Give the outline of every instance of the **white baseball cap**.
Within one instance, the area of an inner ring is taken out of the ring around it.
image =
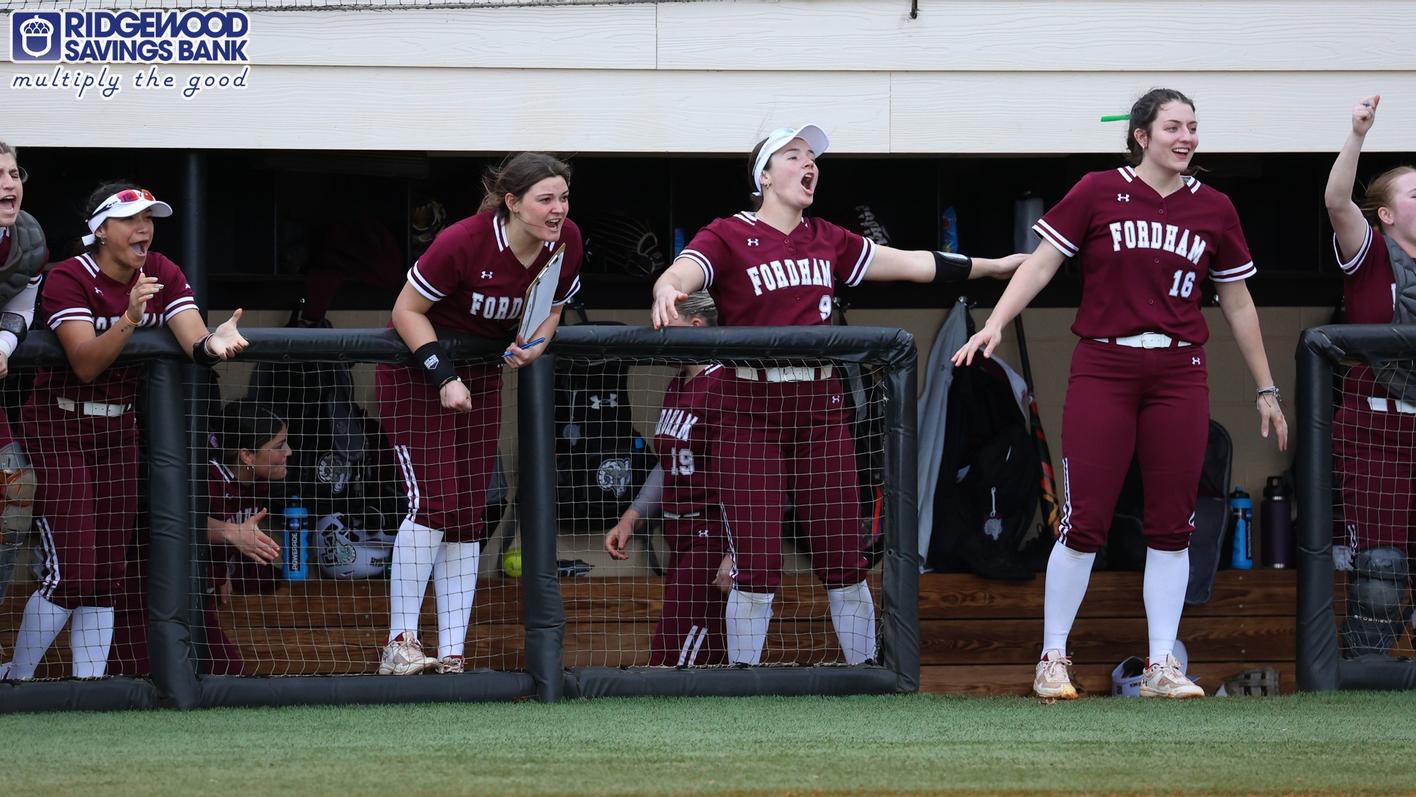
[[[823,155],[829,147],[829,137],[818,125],[807,124],[797,128],[785,127],[774,130],[769,134],[757,157],[752,174],[756,190],[753,194],[760,196],[762,190],[761,177],[771,156],[797,138],[803,139],[816,157]]]
[[[109,196],[99,204],[87,222],[91,234],[83,237],[83,244],[90,245],[96,242],[96,230],[109,218],[128,218],[151,208],[153,218],[163,218],[173,216],[173,210],[169,204],[156,199],[150,190],[138,188],[119,191]]]

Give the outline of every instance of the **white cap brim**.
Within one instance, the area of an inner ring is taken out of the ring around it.
[[[120,203],[105,214],[107,218],[127,218],[137,215],[145,210],[151,209],[153,218],[165,218],[173,215],[173,208],[164,201],[154,199],[152,200],[143,199],[128,203]]]
[[[830,141],[823,129],[813,124],[807,124],[796,128],[782,128],[772,131],[759,153],[754,167],[753,178],[758,195],[761,191],[761,177],[771,156],[798,138],[804,141],[815,157],[820,157],[827,151]]]
[[[92,246],[97,240],[96,232],[108,218],[129,218],[150,209],[153,217],[162,218],[173,216],[173,210],[170,205],[160,200],[143,198],[130,202],[114,202],[110,207],[107,203],[118,198],[116,193],[100,205],[101,209],[88,220],[90,234],[81,238],[85,246]]]

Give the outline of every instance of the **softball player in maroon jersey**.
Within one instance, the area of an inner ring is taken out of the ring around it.
[[[486,195],[479,213],[445,228],[408,272],[407,281],[393,309],[391,324],[414,355],[415,366],[380,366],[377,371],[378,400],[385,430],[402,470],[410,506],[396,538],[391,571],[391,626],[378,673],[404,675],[432,670],[460,673],[477,578],[480,544],[477,535],[499,443],[501,368],[495,365],[453,366],[436,339],[435,328],[492,338],[505,338],[517,331],[526,289],[560,246],[566,247],[551,314],[528,341],[517,340],[504,359],[507,368],[516,369],[538,358],[556,331],[563,304],[577,292],[583,248],[579,229],[567,218],[570,168],[552,156],[522,152],[484,180]],[[430,576],[434,580],[439,623],[438,658],[424,656],[418,636],[419,614]]]
[[[290,449],[287,423],[267,407],[248,402],[237,402],[223,409],[218,439],[219,449],[208,462],[206,522],[210,555],[209,570],[210,594],[206,602],[206,659],[203,670],[211,674],[241,675],[244,661],[237,646],[222,632],[217,619],[217,604],[229,601],[238,569],[248,573],[264,572],[274,579],[273,567],[281,554],[280,544],[262,528],[269,511],[271,485],[287,477]]]
[[[1355,553],[1377,547],[1394,547],[1409,553],[1412,512],[1412,475],[1416,470],[1416,397],[1390,395],[1367,366],[1354,366],[1344,376],[1343,401],[1334,418],[1334,446],[1341,468],[1341,491],[1349,544]],[[1334,232],[1334,247],[1344,275],[1344,316],[1349,323],[1386,324],[1396,323],[1397,269],[1389,247],[1395,246],[1409,258],[1416,252],[1416,169],[1405,165],[1384,172],[1369,183],[1361,208],[1352,199],[1356,168],[1365,137],[1373,125],[1380,96],[1370,96],[1359,101],[1352,114],[1352,129],[1332,168],[1324,196]]]
[[[1050,280],[1067,257],[1082,256],[1083,294],[1072,330],[1081,339],[1074,350],[1063,418],[1063,516],[1046,577],[1043,658],[1037,666],[1034,690],[1044,698],[1077,697],[1067,672],[1066,640],[1086,590],[1095,553],[1104,542],[1117,498],[1134,453],[1139,454],[1145,495],[1144,528],[1148,549],[1143,592],[1149,627],[1149,663],[1140,694],[1157,697],[1202,697],[1205,692],[1186,678],[1172,654],[1188,581],[1188,547],[1208,429],[1209,408],[1205,349],[1208,332],[1200,308],[1205,279],[1212,280],[1244,360],[1259,387],[1256,401],[1263,437],[1274,428],[1280,449],[1286,448],[1287,430],[1264,351],[1257,314],[1244,281],[1255,272],[1234,206],[1225,195],[1187,175],[1198,140],[1193,102],[1176,90],[1154,89],[1138,99],[1131,109],[1126,140],[1132,166],[1088,174],[1033,227],[1043,241],[1018,271],[986,323],[954,356],[955,364],[970,362],[976,352],[990,357],[1007,325]]]
[[[44,234],[37,220],[21,210],[27,172],[19,165],[17,150],[0,140],[0,380],[8,374],[8,359],[25,335],[32,321],[42,270],[49,258]],[[14,437],[7,413],[0,411],[0,596],[4,601],[10,583],[15,559],[30,530],[35,478],[23,448]]]
[[[57,264],[44,279],[40,308],[43,317],[65,350],[70,368],[41,369],[21,416],[24,435],[38,474],[35,521],[42,542],[44,577],[27,604],[6,678],[30,679],[46,650],[70,618],[74,677],[104,676],[113,634],[115,595],[124,589],[125,554],[134,533],[137,507],[138,426],[133,407],[144,368],[112,365],[138,327],[166,327],[199,364],[209,365],[239,353],[247,343],[237,330],[240,310],[209,335],[185,277],[177,265],[151,248],[154,235],[153,219],[172,215],[171,206],[128,182],[101,186],[87,204],[88,252]]]
[[[618,523],[606,534],[604,547],[613,559],[627,560],[626,547],[636,527],[646,519],[663,516],[663,534],[673,553],[664,588],[664,605],[651,642],[650,666],[686,667],[723,664],[725,655],[724,622],[727,590],[731,588],[730,565],[717,494],[711,475],[712,462],[709,445],[722,391],[721,381],[729,377],[729,370],[720,365],[685,364],[667,386],[653,442],[660,461]],[[708,326],[716,323],[717,313],[709,294],[698,292],[678,304],[678,317],[667,326]]]
[[[726,627],[729,664],[759,664],[782,567],[782,512],[787,488],[794,492],[798,517],[809,531],[814,570],[827,588],[834,625],[847,663],[858,664],[876,655],[874,605],[865,580],[867,563],[860,546],[859,494],[853,443],[839,379],[830,368],[735,368],[725,384],[722,417],[713,446],[727,528],[735,557],[734,586],[727,603]],[[829,222],[805,216],[819,183],[818,159],[830,141],[816,125],[775,130],[752,150],[748,166],[761,209],[716,220],[701,230],[655,284],[651,316],[656,329],[677,318],[676,304],[704,287],[713,295],[723,326],[784,326],[828,324],[836,282],[854,286],[865,280],[900,280],[942,284],[979,276],[1007,277],[1024,256],[987,260],[929,251],[904,251],[882,246]]]
[[[241,574],[265,574],[272,582],[277,576],[273,564],[280,556],[280,546],[261,527],[268,513],[270,484],[285,479],[290,455],[286,422],[266,407],[250,402],[235,402],[223,409],[211,436],[215,447],[208,461],[207,487],[204,495],[208,546],[206,594],[203,615],[204,648],[198,653],[198,667],[203,674],[242,675],[244,661],[240,651],[219,626],[218,605],[229,601],[235,579],[243,581]],[[109,657],[108,674],[146,676],[151,672],[147,651],[145,587],[143,581],[147,558],[144,554],[127,569],[132,582],[119,601],[112,650]],[[140,539],[139,550],[146,549]]]

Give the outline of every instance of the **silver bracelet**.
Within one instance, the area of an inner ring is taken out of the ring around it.
[[[1283,402],[1280,390],[1276,385],[1256,389],[1256,395],[1260,398],[1266,395],[1272,395],[1276,403],[1281,407]]]

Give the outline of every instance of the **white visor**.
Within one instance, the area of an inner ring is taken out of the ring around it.
[[[796,128],[779,128],[771,132],[759,153],[753,168],[752,176],[756,190],[753,195],[760,196],[762,191],[761,178],[771,156],[797,138],[803,139],[816,157],[823,156],[829,145],[829,137],[821,128],[813,124],[809,124]]]
[[[158,218],[170,217],[173,213],[171,206],[162,201],[155,199],[150,192],[143,189],[128,189],[111,195],[99,204],[93,215],[87,220],[91,235],[84,236],[82,240],[87,247],[96,243],[96,231],[109,218],[128,218],[136,215],[145,210],[151,209],[153,217]],[[136,194],[137,197],[124,202],[124,194]]]

